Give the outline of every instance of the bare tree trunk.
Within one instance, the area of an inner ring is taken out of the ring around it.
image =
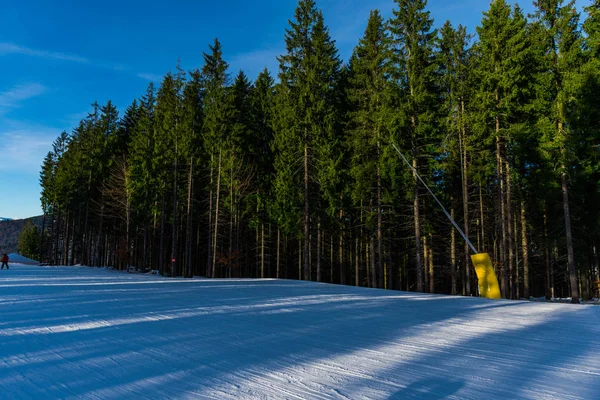
[[[304,149],[304,239],[303,251],[304,253],[304,280],[309,281],[310,279],[309,241],[310,237],[310,210],[309,206],[310,202],[309,181],[309,161],[308,146],[309,145],[305,144]]]
[[[379,168],[377,168],[377,253],[379,282],[378,286],[381,288],[384,288],[383,275],[384,275],[383,262],[383,253],[382,244],[383,240],[382,223],[382,213],[381,206],[382,208],[381,199],[382,195],[381,190],[381,174]]]
[[[431,293],[435,293],[435,281],[434,270],[433,249],[433,239],[431,233],[430,235],[430,242],[428,259],[429,263],[429,292]]]
[[[177,238],[178,234],[177,223],[178,206],[177,191],[177,179],[178,157],[178,145],[176,140],[175,147],[175,156],[173,168],[173,212],[172,233],[171,256],[171,274],[173,277],[177,276]]]
[[[217,179],[217,187],[215,209],[215,223],[214,230],[213,247],[212,268],[211,277],[216,278],[216,263],[218,232],[219,216],[220,194],[221,172],[221,158],[222,160],[221,150],[219,150],[218,168]]]
[[[44,251],[44,241],[46,226],[46,221],[47,211],[45,206],[43,212],[42,224],[40,241],[39,248],[39,259],[40,263],[44,263],[45,262]]]
[[[366,269],[367,283],[367,287],[374,287],[373,280],[371,276],[372,269],[370,269],[371,263],[369,247],[370,247],[369,240],[367,240],[369,239],[365,240],[365,254],[364,252],[365,257],[364,262],[365,260]]]
[[[261,226],[261,278],[265,278],[265,236],[264,223],[262,223]]]
[[[501,288],[504,298],[509,298],[509,292],[508,271],[506,263],[506,220],[505,204],[504,181],[504,163],[502,157],[502,146],[500,136],[499,137],[500,125],[498,116],[496,119],[496,128],[497,136],[496,145],[497,167],[498,191],[498,196],[499,220],[497,226],[499,227],[501,240],[500,239],[499,259],[502,273]]]
[[[360,279],[359,272],[359,259],[360,261],[359,250],[360,246],[359,245],[359,240],[357,237],[355,240],[355,286],[359,286]]]
[[[375,239],[371,238],[369,252],[371,260],[370,260],[372,271],[372,287],[377,289],[376,272],[375,274],[376,269],[375,258],[375,247],[374,240]]]
[[[190,157],[188,181],[187,205],[186,216],[186,251],[185,268],[186,270],[184,275],[188,277],[192,276],[192,270],[191,266],[192,260],[192,237],[193,233],[192,218],[192,204],[193,182],[193,159],[194,158]]]
[[[577,304],[579,303],[579,288],[575,263],[571,225],[571,221],[569,205],[568,188],[568,180],[565,167],[563,164],[561,176],[562,185],[563,203],[565,222],[565,226],[567,241],[568,265],[571,291],[572,303]]]
[[[234,262],[234,249],[233,245],[234,225],[235,203],[233,184],[234,177],[233,166],[233,162],[230,169],[230,183],[229,187],[230,203],[230,209],[229,232],[229,243],[228,252],[227,277],[231,278],[232,263]],[[264,274],[264,263],[261,272],[261,279]],[[264,236],[264,229],[263,234]]]
[[[209,193],[209,203],[208,226],[208,233],[207,238],[208,242],[207,251],[207,261],[206,276],[209,278],[213,277],[212,274],[212,262],[213,256],[212,252],[213,246],[212,239],[213,235],[212,226],[213,197],[213,189],[212,191],[214,169],[213,164],[213,156],[211,153],[211,155],[210,185],[211,189]]]
[[[147,256],[148,250],[148,232],[149,228],[146,223],[143,227],[144,231],[143,238],[142,250],[143,248],[142,261],[142,268],[144,269],[148,268]]]
[[[75,247],[76,231],[75,233],[76,227],[76,219],[74,215],[73,214],[72,219],[71,239],[70,250],[69,265],[74,265]]]
[[[86,201],[86,209],[84,226],[83,249],[83,260],[84,265],[90,265],[89,254],[89,248],[91,244],[90,241],[91,231],[92,230],[88,231],[89,223],[89,206],[90,200],[89,197]],[[90,170],[88,178],[88,193],[91,193],[91,185],[92,171]]]
[[[332,233],[330,236],[330,283],[334,283],[334,238]]]
[[[414,218],[415,240],[415,262],[417,273],[417,292],[424,292],[424,287],[422,266],[421,257],[421,236],[420,221],[419,198],[419,190],[417,178],[417,173],[416,173],[418,165],[416,155],[412,161],[414,172],[413,170],[414,185],[413,214]]]
[[[317,257],[316,261],[317,277],[317,282],[321,282],[321,233],[320,220],[318,220],[317,227]]]
[[[506,201],[507,217],[508,249],[509,249],[509,269],[510,283],[509,290],[511,298],[515,299],[515,286],[516,284],[514,276],[515,275],[514,270],[515,266],[514,261],[515,257],[514,246],[515,240],[514,238],[515,234],[513,231],[512,197],[511,176],[511,168],[507,159],[505,163],[506,167],[506,193],[507,199]]]
[[[459,143],[461,159],[461,173],[462,187],[463,207],[464,229],[464,233],[468,239],[470,234],[469,217],[469,204],[468,181],[468,162],[466,136],[466,128],[462,119],[461,118],[462,130],[461,135],[459,135]],[[470,249],[468,244],[465,240],[464,246],[465,266],[465,270],[467,285],[467,295],[471,295],[471,288]],[[461,102],[463,118],[464,118],[465,108],[464,102]]]
[[[276,269],[276,278],[279,279],[280,279],[280,230],[281,229],[277,228],[277,250]]]
[[[600,285],[600,262],[600,258],[598,254],[597,248],[594,244],[593,249],[594,269],[595,278],[596,282],[597,285]],[[598,288],[598,290],[600,290],[600,286]],[[600,292],[599,295],[600,297]]]
[[[457,275],[456,244],[456,230],[451,228],[451,281],[452,279],[451,286],[451,294],[456,296],[457,292]],[[451,210],[451,217],[454,219],[455,216],[454,205]],[[468,268],[468,263],[465,267]]]
[[[159,255],[159,259],[158,264],[161,275],[164,275],[165,271],[164,270],[164,248],[165,214],[165,199],[166,185],[163,179],[163,187],[161,201],[161,211],[160,232]]]
[[[343,248],[344,240],[344,233],[343,226],[342,226],[340,231],[339,246],[339,255],[340,277],[340,283],[343,285],[347,284],[346,283],[346,274],[344,260],[344,246]],[[340,210],[340,219],[344,220],[343,219],[343,212],[344,211]]]
[[[429,273],[428,275],[429,262],[428,258],[429,254],[428,242],[428,238],[425,234],[425,236],[423,236],[423,264],[422,268],[424,272],[424,285],[427,289],[428,290],[430,289],[429,284]]]
[[[480,213],[481,235],[481,243],[480,252],[481,250],[482,249],[486,250],[485,233],[484,210],[483,203],[482,186],[480,182],[479,187],[479,193]]]
[[[302,270],[303,262],[302,264],[303,256],[302,258],[303,252],[303,248],[302,239],[299,239],[298,248],[299,249],[298,256],[299,254],[298,261],[298,280],[302,280]]]
[[[521,203],[521,226],[522,242],[523,264],[523,295],[527,300],[530,296],[529,287],[529,249],[527,233],[527,223],[526,216],[525,203],[523,200]]]
[[[543,212],[544,234],[544,238],[545,260],[546,272],[545,293],[546,299],[550,300],[552,296],[551,285],[552,285],[551,280],[551,256],[550,252],[548,235],[547,230],[547,211],[545,206]]]

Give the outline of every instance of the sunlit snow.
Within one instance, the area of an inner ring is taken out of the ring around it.
[[[595,399],[600,391],[600,307],[563,304],[503,301],[394,292],[293,281],[263,280],[184,280],[82,267],[36,267],[13,264],[10,270],[0,270],[0,398],[157,399],[171,398],[250,399],[495,399],[518,398]]]

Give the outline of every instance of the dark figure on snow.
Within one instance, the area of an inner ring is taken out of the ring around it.
[[[3,254],[2,259],[2,265],[0,269],[4,269],[5,265],[8,270],[9,268],[8,264],[9,258],[7,254]]]

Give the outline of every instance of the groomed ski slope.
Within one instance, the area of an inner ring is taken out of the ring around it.
[[[394,292],[293,281],[261,280],[178,280],[89,268],[13,266],[0,272],[0,398],[156,399],[175,398],[223,399],[498,399],[517,398],[598,399],[600,391],[600,307],[500,301]]]

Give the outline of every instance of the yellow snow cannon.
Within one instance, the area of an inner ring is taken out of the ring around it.
[[[394,148],[416,176],[434,198],[454,227],[459,233],[474,253],[471,257],[478,279],[479,293],[481,297],[492,299],[501,299],[501,295],[499,285],[493,266],[492,261],[488,253],[479,253],[463,231],[451,216],[443,205],[428,186],[423,180],[420,175],[394,143],[391,144]]]
[[[488,253],[479,253],[471,255],[471,257],[478,279],[479,292],[481,297],[493,299],[501,299],[501,295],[498,280],[492,264],[492,261]]]

